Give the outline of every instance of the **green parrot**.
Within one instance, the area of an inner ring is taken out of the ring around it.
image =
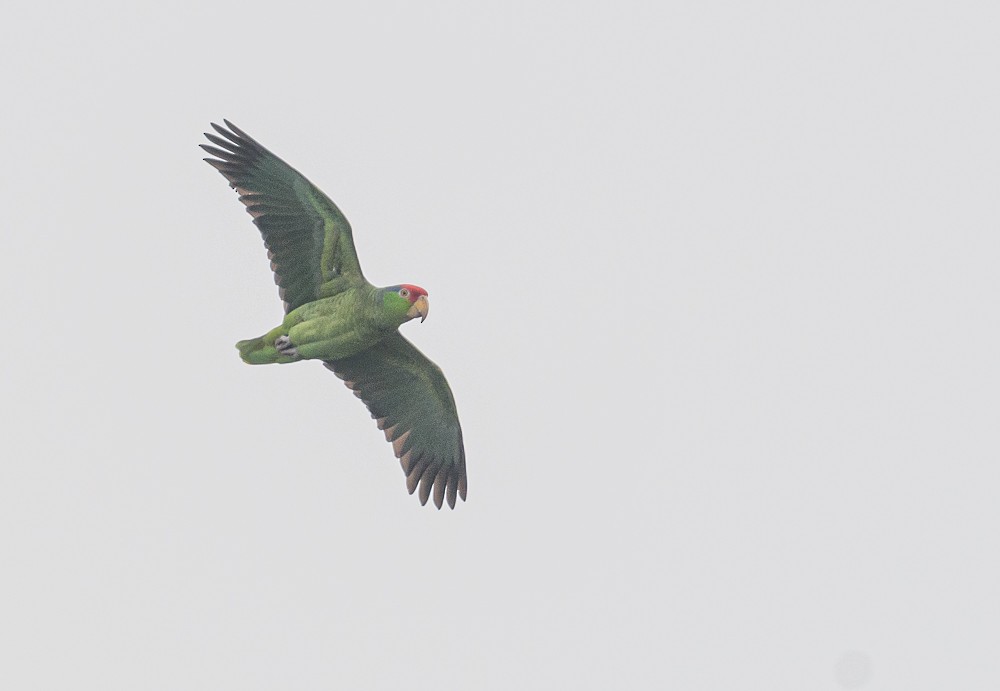
[[[350,225],[336,205],[311,182],[226,119],[227,128],[211,123],[217,134],[204,133],[215,146],[201,145],[213,158],[203,159],[220,171],[237,193],[262,234],[286,314],[282,323],[262,336],[237,343],[242,361],[251,364],[289,363],[304,360],[322,360],[365,404],[401,462],[410,495],[419,487],[419,501],[425,505],[433,489],[434,503],[440,509],[445,498],[453,509],[458,495],[466,500],[467,480],[463,439],[454,398],[442,371],[399,333],[398,326],[417,317],[424,321],[429,309],[427,291],[413,284],[375,287],[362,276]]]

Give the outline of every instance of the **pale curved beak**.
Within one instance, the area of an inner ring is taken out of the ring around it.
[[[422,322],[425,320],[429,313],[429,303],[427,298],[425,295],[421,295],[411,306],[406,315],[411,319],[420,316]]]

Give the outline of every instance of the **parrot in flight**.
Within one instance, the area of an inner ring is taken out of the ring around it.
[[[204,158],[230,182],[262,235],[286,314],[281,324],[264,335],[237,343],[240,356],[248,364],[290,363],[305,360],[320,360],[363,401],[402,465],[410,495],[419,488],[420,503],[425,505],[433,490],[434,504],[440,509],[445,498],[452,509],[458,496],[466,500],[467,480],[463,439],[454,398],[442,370],[399,333],[398,326],[419,316],[422,323],[429,311],[427,291],[413,284],[373,287],[362,274],[348,221],[334,203],[310,181],[226,119],[224,127],[211,123],[217,134],[204,133],[213,145],[200,145],[214,158]]]

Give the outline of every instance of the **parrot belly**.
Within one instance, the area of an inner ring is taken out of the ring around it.
[[[371,320],[364,320],[344,294],[307,303],[288,313],[280,325],[259,338],[240,341],[237,345],[242,359],[249,364],[282,364],[308,359],[335,360],[349,357],[378,343],[388,333]]]

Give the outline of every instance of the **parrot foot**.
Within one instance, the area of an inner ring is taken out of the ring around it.
[[[277,350],[283,355],[293,357],[297,356],[298,352],[288,336],[282,335],[275,340],[274,345]]]

